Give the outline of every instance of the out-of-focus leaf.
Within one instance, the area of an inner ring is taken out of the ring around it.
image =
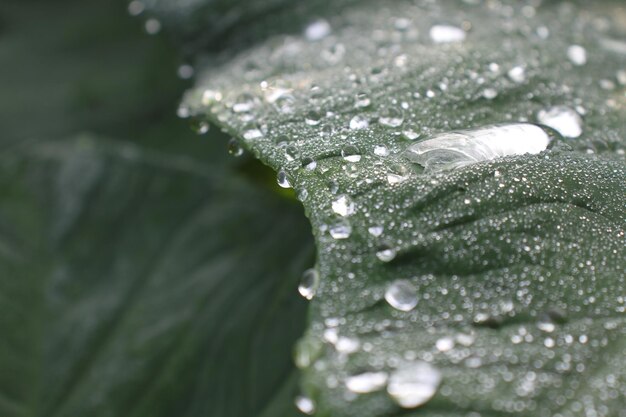
[[[117,144],[84,136],[74,140],[28,146],[2,160],[2,212],[2,319],[0,415],[7,416],[142,416],[261,415],[265,407],[283,407],[292,402],[295,379],[290,358],[293,342],[302,332],[305,304],[294,294],[300,272],[311,264],[312,248],[307,238],[309,228],[296,204],[254,188],[188,158],[151,153],[134,146]],[[279,392],[287,401],[274,400]]]

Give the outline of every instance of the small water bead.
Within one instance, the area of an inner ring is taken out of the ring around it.
[[[310,300],[314,297],[318,287],[319,283],[319,274],[317,270],[313,268],[304,271],[302,275],[298,289],[299,292],[305,299]]]
[[[309,195],[307,190],[303,188],[304,189],[299,190],[297,194],[297,199],[302,202],[306,201],[308,199],[308,195]]]
[[[356,375],[346,378],[345,384],[347,389],[354,393],[362,394],[374,392],[380,390],[385,387],[388,379],[388,374],[385,372],[366,372],[361,374]]]
[[[400,109],[393,107],[384,108],[380,111],[379,118],[379,123],[385,126],[392,127],[398,127],[403,123],[404,119],[402,111]]]
[[[537,118],[538,122],[554,129],[564,136],[564,137],[573,138],[579,137],[582,133],[583,122],[581,117],[577,111],[567,106],[556,106],[541,110],[537,114]]]
[[[415,308],[418,302],[417,297],[417,292],[412,283],[406,280],[396,280],[389,285],[384,296],[385,300],[395,309],[406,312],[410,311]]]
[[[251,111],[255,107],[256,103],[256,97],[249,93],[243,93],[236,97],[235,102],[232,107],[233,112],[238,113],[246,113]]]
[[[438,351],[442,352],[446,352],[451,350],[455,347],[455,342],[453,338],[449,337],[444,337],[437,340],[435,345]]]
[[[350,120],[349,124],[349,128],[352,130],[358,130],[365,129],[369,127],[369,123],[368,119],[360,115],[356,115]]]
[[[526,77],[525,68],[521,66],[517,66],[510,69],[507,74],[508,76],[513,82],[518,83],[522,83],[526,81]]]
[[[370,106],[371,102],[371,101],[369,97],[366,93],[358,93],[355,99],[355,104],[354,104],[356,108],[365,108]]]
[[[128,7],[128,11],[131,16],[137,16],[140,14],[145,10],[145,6],[143,2],[138,0],[134,0],[129,3]]]
[[[315,405],[312,399],[308,397],[302,396],[297,396],[294,401],[296,408],[303,413],[307,415],[313,415],[315,412]]]
[[[338,191],[339,187],[337,182],[333,180],[329,180],[327,186],[328,186],[328,190],[332,193],[330,194],[336,194]]]
[[[341,155],[343,159],[349,162],[359,162],[361,159],[361,155],[357,147],[353,145],[349,145],[345,147],[341,150]]]
[[[346,354],[350,354],[354,353],[358,351],[360,347],[360,343],[359,339],[342,336],[339,336],[334,344],[336,350],[340,353]]]
[[[384,230],[384,228],[383,226],[375,225],[377,226],[372,226],[368,228],[368,230],[369,234],[375,237],[377,237],[381,236]]]
[[[397,253],[395,248],[394,248],[389,245],[382,245],[378,250],[376,253],[376,256],[380,261],[385,262],[389,262],[393,260],[396,256]]]
[[[492,88],[485,88],[487,89],[483,90],[482,95],[484,98],[490,100],[496,98],[498,95],[498,93],[496,89]]]
[[[306,157],[302,159],[302,165],[305,169],[309,171],[313,171],[315,170],[317,166],[317,162],[313,159],[309,157]]]
[[[582,66],[586,64],[587,60],[587,56],[586,49],[579,45],[570,45],[567,50],[567,57],[574,65],[578,66]]]
[[[417,140],[420,136],[420,134],[411,129],[406,129],[402,131],[402,136],[404,139],[412,141]]]
[[[231,138],[228,143],[228,150],[229,154],[235,157],[239,157],[239,156],[243,155],[244,151],[239,142],[236,138]]]
[[[401,368],[392,373],[387,388],[388,393],[402,408],[414,408],[422,405],[426,403],[434,396],[438,389],[441,382],[441,374],[439,370],[428,363],[419,361],[407,366]]]
[[[284,170],[280,170],[277,174],[277,184],[282,188],[291,188],[291,185]]]
[[[352,232],[352,228],[349,222],[344,220],[345,221],[340,221],[334,224],[329,228],[329,232],[332,238],[337,240],[346,239],[350,236]]]
[[[145,23],[145,29],[148,34],[153,35],[159,33],[162,27],[161,22],[158,20],[154,18],[149,18]]]
[[[263,134],[261,130],[257,127],[249,127],[248,129],[244,131],[243,135],[244,139],[251,140],[258,139],[263,137]]]
[[[300,154],[300,152],[296,146],[294,145],[289,145],[285,147],[285,152],[284,152],[286,160],[290,162],[295,160],[295,159],[299,158]]]
[[[450,170],[481,162],[512,155],[535,154],[545,151],[554,138],[553,134],[537,125],[526,123],[509,124],[489,126],[472,130],[455,131],[438,134],[431,138],[417,143],[408,147],[405,154],[408,159],[417,163],[432,172]]]
[[[204,106],[209,106],[213,104],[222,100],[223,96],[221,92],[209,89],[208,89],[203,92],[202,96],[201,101]]]
[[[309,41],[318,41],[328,36],[332,31],[332,29],[328,21],[324,19],[318,19],[308,24],[304,32],[305,38]]]
[[[305,123],[310,126],[314,126],[318,125],[321,121],[322,116],[321,115],[318,111],[312,110],[308,112],[307,113],[305,117]]]
[[[438,44],[447,43],[461,42],[465,40],[466,36],[466,32],[461,28],[455,26],[449,25],[435,25],[431,27],[429,33],[430,37],[433,42]]]
[[[199,135],[203,135],[209,132],[210,128],[210,124],[207,121],[196,119],[191,122],[191,127],[194,132]]]
[[[188,64],[183,64],[178,67],[177,72],[178,77],[184,80],[186,80],[192,78],[195,72],[193,66],[192,66]]]
[[[374,154],[378,156],[385,157],[389,155],[389,151],[387,147],[383,145],[378,145],[374,147]]]
[[[332,211],[337,214],[343,217],[349,216],[355,213],[355,205],[349,197],[345,195],[341,195],[335,200],[331,204]]]

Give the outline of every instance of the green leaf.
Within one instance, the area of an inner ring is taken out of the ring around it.
[[[319,287],[310,307],[309,331],[298,347],[297,362],[302,368],[302,390],[317,403],[317,416],[452,415],[622,416],[626,391],[626,372],[621,365],[626,349],[625,303],[626,151],[625,98],[626,37],[625,10],[621,2],[547,2],[535,6],[516,2],[328,2],[326,9],[318,3],[290,9],[294,17],[287,22],[278,11],[273,25],[253,24],[221,35],[220,43],[233,48],[223,53],[199,53],[198,81],[182,103],[192,116],[213,120],[262,161],[277,171],[281,185],[293,185],[313,226],[318,252]],[[439,152],[436,167],[418,155],[427,145]],[[189,37],[183,12],[168,25]],[[550,139],[550,146],[528,154],[530,142]],[[470,165],[450,170],[438,169],[459,159]],[[517,138],[500,158],[497,144]],[[487,139],[486,154],[476,143]],[[450,151],[450,140],[464,152]],[[553,129],[518,122],[540,123]]]

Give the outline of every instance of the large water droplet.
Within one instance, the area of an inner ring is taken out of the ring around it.
[[[565,106],[555,106],[550,108],[541,110],[537,113],[537,118],[538,122],[554,129],[565,137],[574,138],[579,137],[582,133],[583,121],[579,114],[572,108]]]
[[[445,43],[460,42],[466,39],[466,32],[462,29],[458,27],[450,25],[435,25],[431,27],[429,33],[430,37],[434,43]]]
[[[319,274],[316,269],[311,268],[304,271],[301,278],[298,290],[301,295],[308,300],[311,300],[315,295],[317,288],[319,284]]]
[[[417,299],[417,292],[414,286],[408,280],[396,280],[389,285],[385,293],[385,300],[394,308],[398,310],[407,312],[415,308],[418,302]]]
[[[361,374],[355,375],[347,378],[345,382],[346,387],[352,392],[360,394],[374,392],[383,388],[387,384],[388,374],[385,372],[366,372]]]
[[[403,408],[414,408],[424,404],[430,400],[437,391],[441,381],[441,374],[439,370],[426,362],[419,361],[396,371],[391,375],[387,389],[388,394]]]
[[[446,132],[409,146],[405,154],[407,158],[419,164],[429,171],[439,171],[455,169],[472,164],[512,155],[536,154],[546,149],[551,142],[553,137],[551,133],[534,124],[524,123],[490,126],[472,130]]]

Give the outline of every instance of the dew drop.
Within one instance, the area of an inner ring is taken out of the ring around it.
[[[578,66],[582,66],[586,64],[587,60],[587,56],[586,49],[579,45],[570,45],[567,50],[567,57],[574,65]]]
[[[581,116],[572,108],[565,106],[556,106],[541,110],[537,114],[537,118],[538,122],[554,129],[564,137],[573,138],[579,137],[582,133],[583,122]]]
[[[433,397],[437,391],[441,381],[441,374],[439,370],[426,362],[419,361],[414,363],[409,366],[397,370],[391,375],[387,389],[388,394],[403,408],[414,408],[423,405]]]
[[[402,137],[407,140],[413,141],[419,138],[420,136],[420,134],[411,129],[404,129],[402,133]]]
[[[313,415],[315,412],[315,405],[313,401],[313,400],[308,397],[304,396],[297,396],[294,401],[295,405],[298,409],[298,410],[307,415]]]
[[[299,150],[298,149],[295,145],[288,145],[285,149],[285,156],[286,160],[290,162],[295,160],[295,159],[299,158],[300,154]]]
[[[385,262],[389,262],[393,260],[396,256],[397,252],[394,248],[388,245],[382,245],[376,253],[376,256],[380,261]]]
[[[342,149],[341,154],[342,158],[347,161],[350,162],[359,162],[361,159],[361,155],[357,147],[353,145],[349,145]]]
[[[430,37],[433,42],[438,44],[445,43],[462,42],[466,37],[466,32],[462,29],[458,27],[450,25],[435,25],[431,27],[429,33]]]
[[[378,145],[374,147],[374,154],[378,156],[384,157],[389,155],[389,151],[387,147],[383,145]]]
[[[482,95],[484,98],[490,100],[496,98],[498,94],[497,90],[493,88],[485,88],[487,89],[483,90]]]
[[[332,29],[328,21],[324,19],[318,19],[308,24],[304,32],[305,38],[309,41],[317,41],[322,39],[326,37],[331,33]]]
[[[256,103],[256,99],[253,94],[247,93],[242,93],[237,97],[235,102],[232,107],[233,112],[238,113],[243,113],[250,112],[254,107]]]
[[[129,3],[128,7],[128,11],[131,16],[137,16],[140,14],[145,10],[145,6],[143,2],[138,0],[134,0]]]
[[[355,99],[355,104],[354,104],[356,108],[365,108],[370,106],[371,102],[371,101],[369,97],[366,93],[358,93]]]
[[[198,119],[191,121],[191,127],[194,132],[199,135],[203,135],[209,132],[210,128],[210,124],[207,122],[203,120],[196,120]]]
[[[379,115],[379,123],[385,126],[392,127],[396,127],[400,126],[403,122],[404,118],[401,110],[397,108],[393,107],[388,107],[382,109]]]
[[[304,187],[303,189],[299,190],[297,194],[297,199],[302,202],[306,201],[308,198],[308,192]]]
[[[317,162],[313,159],[309,157],[305,157],[302,161],[302,165],[305,169],[309,171],[313,171],[315,170],[317,166]]]
[[[522,83],[526,81],[526,77],[525,70],[523,66],[515,66],[509,70],[507,74],[508,76],[513,82],[518,83]]]
[[[346,239],[350,236],[352,232],[352,228],[349,222],[344,220],[336,223],[332,225],[329,229],[329,234],[330,232],[331,237],[337,240]]]
[[[236,138],[231,138],[228,143],[228,150],[229,154],[235,157],[239,157],[239,156],[243,155],[244,151],[239,142]]]
[[[162,26],[160,21],[154,18],[149,18],[145,23],[145,29],[148,34],[153,35],[154,35],[160,32]]]
[[[357,352],[360,347],[360,341],[355,338],[346,337],[342,336],[337,338],[336,343],[334,343],[335,349],[340,353],[349,354]]]
[[[454,348],[455,342],[453,338],[449,337],[444,337],[437,340],[435,345],[437,349],[441,352],[445,352],[449,351]]]
[[[318,125],[321,121],[321,115],[318,111],[312,110],[308,112],[307,113],[305,117],[305,123],[310,126],[314,126]]]
[[[381,236],[384,230],[384,228],[383,226],[375,225],[377,226],[372,226],[368,228],[368,231],[372,236],[377,237]]]
[[[318,287],[319,283],[319,274],[316,269],[312,268],[304,271],[302,275],[298,289],[299,292],[305,299],[310,300],[314,297]]]
[[[415,308],[418,302],[417,299],[417,293],[415,288],[408,280],[396,280],[389,285],[385,293],[385,300],[394,308],[401,311],[407,312]]]
[[[350,120],[349,125],[350,129],[353,130],[358,130],[365,129],[369,127],[369,123],[368,119],[362,116],[358,115],[356,115]]]
[[[405,154],[408,159],[419,164],[427,170],[434,172],[455,169],[476,163],[513,155],[536,154],[546,149],[553,139],[552,135],[539,126],[527,123],[510,124],[489,126],[472,130],[455,131],[438,134],[431,138],[409,146]]]
[[[263,135],[263,134],[259,128],[255,127],[252,127],[244,131],[243,136],[245,139],[249,140],[258,139],[264,136]]]
[[[349,197],[345,195],[342,195],[332,202],[331,206],[333,212],[343,217],[349,216],[355,213],[355,205]]]
[[[280,187],[285,188],[291,188],[291,185],[284,170],[280,170],[277,174],[277,183]]]
[[[388,376],[387,372],[366,372],[346,378],[345,384],[348,390],[355,393],[361,394],[374,392],[383,389],[387,382]]]

